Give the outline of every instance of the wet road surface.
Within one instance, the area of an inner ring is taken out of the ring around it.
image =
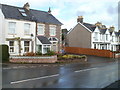
[[[103,88],[116,81],[119,79],[120,79],[118,76],[119,71],[118,67],[119,61],[118,59],[102,58],[103,57],[88,56],[88,63],[84,63],[64,64],[31,64],[23,65],[17,64],[3,65],[3,88]]]

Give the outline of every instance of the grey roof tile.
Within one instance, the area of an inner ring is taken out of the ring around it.
[[[47,37],[43,36],[37,36],[37,37],[40,41],[42,44],[51,44],[51,43],[48,39]]]
[[[93,32],[96,28],[96,26],[92,24],[87,23],[83,23],[84,27],[85,26]]]
[[[103,29],[99,28],[101,34],[105,34],[105,33],[107,30],[107,28]]]
[[[62,23],[56,19],[53,15],[48,13],[49,12],[35,10],[31,9],[28,11],[25,10],[27,16],[22,16],[22,15],[18,9],[23,9],[25,8],[18,7],[7,5],[2,4],[2,11],[6,19],[7,18],[21,20],[26,20],[38,22],[44,23],[48,23],[53,24],[62,25]]]

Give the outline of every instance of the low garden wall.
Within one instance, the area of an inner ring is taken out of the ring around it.
[[[120,53],[116,53],[115,56],[115,58],[120,58]]]
[[[56,55],[54,56],[10,56],[10,62],[15,63],[53,63],[57,62],[57,56]]]

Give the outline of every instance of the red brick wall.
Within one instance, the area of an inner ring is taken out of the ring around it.
[[[104,57],[110,57],[110,58],[114,57],[114,53],[113,53],[109,50],[104,50],[92,49],[86,48],[72,47],[65,47],[65,51],[69,53],[79,54],[92,55]]]
[[[14,56],[11,60],[10,58],[10,62],[15,63],[55,63],[57,60],[57,56],[53,56],[50,58],[31,58],[33,57],[29,58],[14,58]]]

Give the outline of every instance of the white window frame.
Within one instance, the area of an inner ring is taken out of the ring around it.
[[[56,36],[56,25],[50,25],[49,27],[49,31],[50,33],[49,32],[50,36]]]
[[[45,33],[45,25],[43,24],[38,24],[37,27],[37,35],[44,35]],[[41,30],[41,31],[40,32],[40,30]]]
[[[30,41],[24,41],[24,52],[30,52]],[[27,46],[25,46],[25,42],[29,42],[29,45]],[[25,51],[25,48],[29,48],[28,51]]]
[[[8,34],[16,34],[15,30],[16,32],[16,22],[9,22],[8,25],[9,23],[8,27],[9,29]],[[10,24],[15,24],[13,26]]]
[[[108,34],[106,34],[106,41],[108,41]]]
[[[95,39],[94,37],[95,41],[98,41],[98,34],[100,33],[96,32],[94,34]]]
[[[30,35],[30,34],[31,30],[30,32],[31,24],[27,23],[24,23],[24,34],[26,35]],[[29,27],[26,27],[27,24]]]
[[[15,51],[15,41],[9,41],[9,51],[10,53],[14,53]],[[10,42],[13,42],[13,46],[10,45]],[[13,51],[11,51],[11,48],[13,48]]]

